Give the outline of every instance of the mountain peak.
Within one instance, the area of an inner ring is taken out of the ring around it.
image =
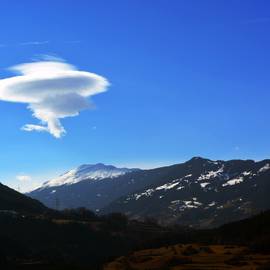
[[[215,162],[209,159],[198,156],[194,156],[196,157],[192,157],[189,161],[188,159],[187,163],[200,162]]]
[[[114,178],[119,176],[133,171],[137,169],[122,168],[118,168],[112,165],[106,165],[102,163],[98,163],[96,164],[84,164],[61,175],[60,176],[46,182],[41,186],[41,189],[48,187],[60,186],[65,185],[69,185],[77,183],[81,181],[88,180],[99,180],[107,178]]]
[[[191,158],[190,161],[199,160],[209,160],[200,156],[195,156]]]
[[[97,163],[95,164],[84,164],[80,165],[77,169],[79,170],[90,169],[94,170],[95,169],[102,169],[117,168],[112,165],[106,165],[102,163]]]

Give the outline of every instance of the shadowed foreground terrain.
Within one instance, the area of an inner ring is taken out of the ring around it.
[[[270,218],[270,212],[266,212],[249,219],[225,225],[219,228],[210,230],[192,230],[181,227],[160,227],[150,220],[145,222],[131,221],[121,214],[112,214],[108,216],[97,217],[86,209],[79,209],[32,216],[23,216],[13,213],[5,213],[0,215],[0,263],[1,269],[102,269],[104,264],[105,269],[190,269],[239,269],[234,267],[246,267],[240,269],[270,269],[261,267],[270,261],[270,234],[269,230]]]
[[[191,231],[187,233],[186,244],[181,241],[177,244],[171,245],[164,245],[160,248],[146,249],[134,252],[126,256],[120,257],[104,266],[104,270],[122,270],[126,269],[133,270],[149,270],[153,269],[162,270],[185,270],[192,270],[214,269],[218,270],[227,269],[260,270],[270,270],[270,232],[269,228],[270,222],[270,210],[261,214],[245,220],[228,224],[216,229],[201,231]],[[177,242],[177,234],[172,242]]]
[[[208,264],[213,262],[213,269],[218,269],[217,265],[226,265],[226,268],[237,265],[257,265],[255,269],[263,269],[263,264],[269,260],[270,248],[270,210],[251,218],[236,222],[227,224],[215,229],[199,230],[178,226],[160,226],[152,219],[147,219],[143,221],[129,220],[125,215],[117,213],[99,216],[88,210],[83,208],[59,211],[48,209],[38,202],[0,185],[1,204],[0,209],[0,269],[33,269],[37,270],[86,269],[102,269],[102,267],[117,267],[113,269],[156,269],[170,269],[174,267],[183,267],[179,269],[203,269],[202,266],[196,268],[196,264]],[[182,268],[190,266],[190,262],[194,263],[193,268]]]

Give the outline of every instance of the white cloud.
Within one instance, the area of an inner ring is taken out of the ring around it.
[[[41,121],[40,125],[32,124],[26,124],[21,128],[26,131],[46,131],[58,138],[65,134],[65,129],[61,124],[60,119],[73,116],[77,116],[81,110],[90,108],[89,97],[105,91],[110,83],[103,77],[93,73],[77,70],[74,66],[62,61],[57,61],[54,57],[53,60],[44,60],[37,62],[25,63],[9,68],[20,75],[0,80],[0,100],[12,102],[27,103],[29,109],[33,112],[33,116]]]
[[[22,42],[12,43],[6,44],[0,43],[0,48],[5,47],[9,47],[26,46],[41,46],[45,45],[45,46],[52,43],[56,43],[48,40],[45,40],[41,41],[30,41]],[[59,42],[65,44],[71,44],[69,45],[75,44],[73,45],[79,44],[83,41],[80,40],[67,40],[69,41],[65,41]],[[57,43],[59,43],[58,41]]]
[[[39,62],[40,60],[41,59],[45,61],[60,62],[64,62],[66,61],[62,58],[56,55],[50,54],[37,54],[32,60],[32,61]]]
[[[24,125],[21,129],[25,131],[30,131],[45,132],[43,131],[49,132],[48,128],[44,126],[37,125],[31,124],[28,124]]]
[[[17,174],[16,179],[22,182],[32,181],[30,180],[32,180],[31,176],[27,175],[20,174],[22,175],[18,175]]]

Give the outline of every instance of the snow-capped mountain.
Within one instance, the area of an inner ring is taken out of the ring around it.
[[[53,187],[65,185],[70,185],[86,180],[99,180],[107,178],[114,178],[129,172],[134,171],[134,169],[122,168],[118,168],[114,166],[110,165],[107,165],[100,163],[92,165],[93,164],[85,164],[80,166],[65,173],[58,177],[48,181],[44,183],[41,187],[42,188]]]
[[[215,161],[198,157],[196,157],[184,163],[148,170],[139,170],[110,168],[106,173],[98,166],[93,170],[84,165],[63,175],[56,180],[49,181],[40,188],[27,195],[39,200],[49,207],[61,209],[66,208],[85,207],[102,213],[123,212],[132,218],[141,219],[148,217],[153,217],[163,224],[178,224],[205,227],[212,227],[232,221],[248,217],[263,210],[270,209],[270,159],[257,162],[250,160],[235,160],[225,161],[219,160]]]
[[[147,216],[155,218],[160,222],[164,224],[169,224],[176,223],[184,225],[191,225],[199,227],[211,227],[247,217],[251,215],[270,208],[270,201],[269,197],[270,187],[270,160],[265,160],[258,162],[250,160],[212,161],[212,160],[200,158],[194,158],[185,163],[146,172],[146,177],[151,177],[151,173],[156,175],[156,181],[142,189],[136,191],[120,198],[104,208],[102,213],[115,212],[122,212],[133,218],[141,219]]]
[[[82,165],[65,173],[58,177],[46,182],[40,187],[27,194],[29,196],[39,200],[47,206],[51,208],[63,209],[67,208],[86,207],[95,210],[97,210],[121,196],[133,191],[132,186],[126,186],[125,181],[125,176],[140,171],[139,169],[120,168],[110,165],[105,165],[101,163],[91,165]]]

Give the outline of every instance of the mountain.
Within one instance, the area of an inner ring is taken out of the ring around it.
[[[145,217],[149,217],[157,219],[161,224],[178,224],[197,227],[213,227],[236,220],[246,218],[263,210],[270,209],[270,203],[269,195],[270,189],[270,160],[265,160],[258,162],[251,160],[212,161],[212,160],[195,157],[187,162],[180,164],[158,169],[140,172],[146,179],[155,177],[155,181],[145,187],[127,195],[121,197],[102,209],[102,213],[117,212],[122,212],[132,218],[141,219]]]
[[[14,212],[12,211],[23,213],[34,214],[38,214],[43,212],[47,209],[43,204],[36,200],[28,197],[4,185],[0,183],[0,212]]]
[[[121,196],[133,191],[133,189],[126,187],[125,175],[138,172],[140,170],[138,169],[118,168],[111,165],[105,165],[101,163],[91,165],[82,165],[75,169],[73,169],[56,178],[46,182],[39,188],[27,194],[31,197],[39,200],[49,207],[61,209],[69,208],[86,207],[90,209],[97,210]]]
[[[120,175],[100,173],[93,173],[91,168],[101,167],[105,170],[113,166],[103,165],[84,165],[44,184],[42,187],[30,193],[29,196],[39,200],[47,206],[60,209],[67,208],[85,207],[103,214],[115,212],[121,212],[134,219],[155,218],[160,224],[179,224],[185,226],[204,227],[215,227],[233,221],[246,218],[263,210],[270,209],[270,201],[268,195],[270,188],[270,159],[257,162],[250,160],[233,160],[225,161],[219,160],[215,161],[199,157],[195,157],[184,163],[148,170],[124,169]],[[88,175],[94,175],[91,179]]]

